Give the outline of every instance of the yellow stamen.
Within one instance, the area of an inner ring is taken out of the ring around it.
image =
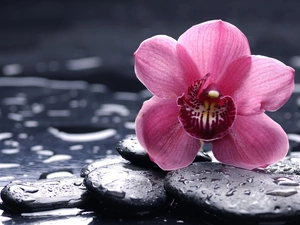
[[[218,98],[220,95],[218,91],[214,90],[210,90],[208,93],[208,97],[213,98]]]

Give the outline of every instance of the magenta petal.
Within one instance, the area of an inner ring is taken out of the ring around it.
[[[262,167],[281,160],[286,154],[288,150],[288,139],[286,134],[279,124],[274,121],[265,114],[249,116],[237,116],[235,123],[228,134],[222,139],[212,142],[214,155],[220,162],[231,165],[247,169],[252,169]]]
[[[135,53],[135,73],[140,80],[153,94],[159,97],[175,97],[180,95],[186,91],[186,88],[194,79],[199,78],[198,71],[184,48],[177,45],[177,41],[167,36],[159,35],[148,39],[141,43],[141,44]]]
[[[161,99],[153,96],[151,99],[145,102],[136,119],[136,131],[137,137],[140,143],[147,151],[152,161],[153,161],[164,170],[172,170],[184,167],[192,163],[200,147],[200,141],[188,136],[182,127],[178,120],[178,112],[179,110],[175,99]]]
[[[183,35],[179,38],[178,43],[182,45],[188,52],[191,57],[194,61],[199,69],[200,74],[203,76],[209,73],[211,74],[210,80],[215,80],[219,75],[223,74],[228,65],[234,60],[244,55],[250,55],[250,50],[247,38],[245,36],[238,28],[233,25],[223,21],[219,20],[210,21],[196,25],[187,30]]]
[[[294,88],[294,70],[276,59],[260,56],[244,56],[230,64],[230,65],[222,77],[217,81],[223,94],[230,95],[235,101],[239,114],[248,115],[256,113],[260,113],[265,110],[270,111],[274,111],[281,107],[290,97]]]

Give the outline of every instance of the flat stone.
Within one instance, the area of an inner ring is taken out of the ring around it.
[[[116,149],[123,158],[129,161],[133,164],[145,167],[151,167],[155,166],[156,168],[156,164],[150,160],[148,154],[145,149],[141,146],[137,139],[136,135],[128,135],[127,137],[120,141],[117,145]],[[210,157],[207,153],[203,151],[199,151],[194,161],[197,162],[211,161]]]
[[[86,186],[99,201],[101,205],[106,205],[111,208],[120,212],[130,213],[145,214],[160,210],[165,208],[170,204],[171,200],[167,195],[163,185],[163,180],[166,173],[160,170],[151,170],[133,165],[129,163],[120,163],[101,167],[89,173],[84,180]]]
[[[1,197],[3,201],[4,206],[9,209],[15,211],[27,212],[47,210],[61,208],[83,207],[87,205],[92,205],[92,197],[83,184],[83,179],[74,177],[63,177],[61,178],[45,179],[34,181],[23,182],[17,183],[11,183],[7,185],[2,189],[1,193]]]
[[[128,162],[125,159],[118,155],[111,155],[106,157],[95,161],[92,163],[87,165],[83,168],[81,170],[80,175],[81,177],[85,177],[87,175],[92,171],[100,167],[102,167],[108,165],[124,162]]]
[[[288,221],[298,219],[300,214],[300,207],[299,203],[300,195],[300,178],[296,175],[270,173],[262,170],[252,171],[233,167],[217,163],[201,162],[203,163],[194,163],[188,167],[174,171],[168,173],[165,179],[165,187],[168,193],[174,197],[179,203],[194,210],[199,212],[203,210],[220,218],[242,220],[247,219],[260,222],[281,221]]]

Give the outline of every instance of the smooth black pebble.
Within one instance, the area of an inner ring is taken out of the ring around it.
[[[120,141],[119,142],[116,147],[117,152],[125,159],[129,161],[133,164],[148,167],[156,166],[156,164],[150,160],[148,154],[138,141],[136,136],[134,135],[128,135],[127,137]]]
[[[117,145],[116,149],[121,156],[125,159],[129,161],[133,164],[147,167],[151,167],[156,166],[156,164],[150,160],[148,154],[138,141],[136,135],[128,135],[127,137],[120,141]],[[202,151],[199,151],[194,161],[197,162],[211,161],[211,160],[210,156],[206,153]]]
[[[104,158],[102,158],[93,162],[93,163],[87,165],[83,168],[81,170],[80,175],[81,177],[85,177],[87,175],[92,171],[100,167],[102,167],[108,165],[125,162],[127,162],[128,161],[118,155],[111,155]]]
[[[174,171],[168,173],[165,179],[165,187],[168,193],[174,197],[177,201],[185,207],[189,207],[193,211],[204,211],[221,218],[242,220],[249,219],[249,221],[270,222],[289,221],[299,219],[300,211],[300,206],[299,202],[300,196],[300,185],[299,187],[300,178],[296,175],[270,173],[261,170],[253,171],[232,167],[217,163],[201,162],[203,163],[195,163],[185,168]]]
[[[2,189],[1,193],[1,197],[3,201],[4,206],[9,209],[15,211],[27,212],[47,210],[61,208],[84,207],[87,205],[92,205],[92,197],[85,187],[83,183],[83,178],[69,177],[62,177],[64,178],[43,179],[35,181],[31,181],[19,183],[11,183],[7,185]]]
[[[106,205],[109,207],[122,213],[136,214],[143,215],[153,212],[157,212],[167,207],[171,203],[171,199],[167,195],[163,185],[163,180],[166,173],[159,170],[151,170],[141,167],[133,165],[130,163],[120,163],[101,167],[89,173],[84,180],[86,186],[99,201],[99,203]]]

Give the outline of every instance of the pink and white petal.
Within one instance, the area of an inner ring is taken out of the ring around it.
[[[189,136],[186,133],[179,122],[178,117],[178,106],[176,105],[176,101],[169,99],[161,99],[154,96],[149,100],[145,102],[136,119],[136,134],[140,143],[148,153],[151,160],[164,170],[172,170],[185,167],[192,163],[201,146],[200,141]]]
[[[286,134],[279,124],[278,124],[265,114],[261,114],[252,116],[237,116],[237,118],[234,125],[228,134],[223,139],[217,140],[212,143],[213,147],[213,153],[217,160],[223,163],[247,169],[252,169],[266,166],[272,163],[274,163],[286,156],[288,149],[288,139]]]
[[[155,95],[162,98],[177,97],[186,92],[187,88],[195,79],[199,78],[198,71],[183,47],[177,45],[177,41],[165,35],[157,35],[142,42],[134,55],[135,57],[135,73],[142,83]]]
[[[274,111],[281,107],[290,97],[294,88],[294,77],[295,71],[290,67],[275,59],[261,56],[244,56],[231,63],[222,77],[217,80],[220,89],[224,95],[230,95],[235,101],[238,110],[238,114],[249,115],[259,113],[266,111]]]
[[[231,62],[244,55],[251,55],[248,41],[244,34],[236,27],[229,23],[218,20],[214,20],[195,25],[189,29],[179,37],[178,42],[180,44],[186,49],[197,66],[201,75],[203,76],[209,73],[211,74],[210,79],[213,81],[219,76],[224,73],[224,71]]]

